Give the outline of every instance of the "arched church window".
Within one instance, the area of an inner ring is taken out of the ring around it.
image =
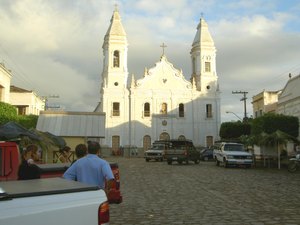
[[[167,114],[167,103],[162,103],[161,110],[161,114]]]
[[[184,105],[185,104],[181,103],[179,105],[179,117],[184,117]]]
[[[211,63],[209,62],[205,62],[205,72],[211,72]]]
[[[149,104],[148,102],[144,104],[144,117],[150,117],[150,102]]]
[[[206,118],[212,118],[212,104],[206,104]]]
[[[120,63],[120,56],[119,51],[115,50],[117,51],[114,51],[113,56],[113,67],[119,67]]]
[[[194,57],[192,60],[192,66],[193,74],[196,74],[196,60]]]
[[[113,102],[113,116],[120,116],[120,103],[118,102]]]

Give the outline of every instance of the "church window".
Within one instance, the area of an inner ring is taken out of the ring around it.
[[[206,104],[206,118],[212,118],[212,105],[210,104]]]
[[[196,60],[194,57],[192,60],[192,64],[193,74],[196,74]]]
[[[119,51],[115,50],[117,51],[114,51],[113,56],[113,67],[119,67],[120,65],[120,56]]]
[[[148,102],[144,104],[144,117],[150,117],[150,102],[149,104]]]
[[[179,106],[179,117],[184,117],[184,104],[180,103]]]
[[[120,103],[116,102],[113,102],[113,116],[120,116]]]
[[[167,103],[162,103],[161,110],[161,114],[167,114]]]
[[[211,72],[211,63],[209,62],[205,62],[205,72]]]

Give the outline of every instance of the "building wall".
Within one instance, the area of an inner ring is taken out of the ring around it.
[[[11,76],[11,71],[7,69],[3,63],[0,63],[0,101],[3,102],[9,103],[10,95],[10,86],[11,80],[12,74]]]

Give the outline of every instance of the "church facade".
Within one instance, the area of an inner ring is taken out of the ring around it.
[[[203,18],[200,19],[190,53],[192,69],[190,80],[186,79],[182,70],[176,68],[172,63],[168,61],[167,56],[163,53],[153,68],[145,69],[144,74],[138,79],[133,75],[129,76],[127,65],[128,53],[128,44],[126,32],[122,24],[119,12],[116,8],[112,16],[109,27],[104,38],[103,49],[103,60],[102,83],[100,89],[100,102],[95,111],[106,113],[105,136],[101,144],[116,150],[123,146],[134,146],[147,150],[155,140],[166,139],[188,139],[193,141],[196,146],[210,146],[219,139],[220,117],[220,94],[216,69],[216,49],[207,24]]]

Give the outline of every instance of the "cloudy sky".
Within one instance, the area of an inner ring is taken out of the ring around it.
[[[160,58],[162,50],[159,46],[164,42],[168,46],[165,50],[167,58],[178,69],[182,69],[185,76],[189,80],[191,73],[190,51],[192,42],[196,33],[196,28],[202,13],[208,25],[217,49],[217,71],[222,94],[221,101],[222,122],[236,120],[244,115],[244,109],[241,95],[232,93],[232,91],[247,91],[247,112],[250,117],[252,113],[251,97],[264,90],[275,91],[283,88],[287,81],[289,72],[294,76],[300,74],[300,2],[296,0],[161,0],[9,0],[0,0],[0,59],[13,74],[12,85],[34,91],[40,95],[49,97],[49,106],[57,106],[66,111],[93,111],[99,101],[99,96],[103,58],[102,45],[104,36],[109,26],[111,17],[117,3],[129,44],[128,63],[129,73],[141,78],[145,67],[152,68]],[[226,115],[226,111],[234,112]],[[60,96],[52,99],[51,96]]]

